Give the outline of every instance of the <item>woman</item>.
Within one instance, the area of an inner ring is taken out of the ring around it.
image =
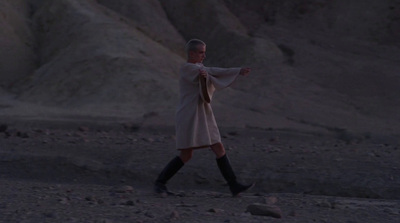
[[[255,184],[243,185],[237,182],[235,174],[231,167],[228,157],[227,157],[213,113],[210,103],[215,90],[223,89],[231,85],[239,75],[248,76],[250,72],[250,68],[215,68],[205,67],[202,63],[206,56],[206,45],[203,41],[196,39],[192,39],[186,44],[187,62],[181,67],[179,84],[180,88],[180,97],[179,104],[176,115],[176,142],[177,148],[180,152],[180,155],[171,160],[159,175],[155,183],[155,192],[162,194],[173,194],[167,190],[166,182],[186,163],[191,159],[195,149],[210,148],[215,153],[218,166],[223,176],[229,185],[232,195],[235,196],[253,186]]]

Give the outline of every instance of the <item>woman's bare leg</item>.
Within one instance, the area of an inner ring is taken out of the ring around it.
[[[226,153],[225,149],[222,143],[217,143],[215,144],[214,144],[210,146],[212,151],[215,153],[217,159],[218,159],[224,156]]]
[[[180,153],[180,157],[183,163],[186,163],[192,158],[193,154],[193,149],[182,149]]]

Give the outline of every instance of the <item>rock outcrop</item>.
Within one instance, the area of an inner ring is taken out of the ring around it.
[[[184,43],[191,38],[200,38],[207,43],[206,66],[248,66],[253,68],[250,78],[240,79],[231,88],[215,96],[214,105],[218,121],[222,125],[249,126],[296,129],[333,132],[342,131],[368,132],[372,130],[380,133],[400,131],[399,103],[400,67],[399,33],[400,23],[399,15],[400,5],[397,1],[329,1],[311,0],[294,1],[256,0],[252,1],[226,0],[192,0],[188,1],[168,0],[113,1],[109,0],[5,0],[0,3],[0,105],[0,114],[42,118],[52,113],[62,117],[78,115],[108,117],[143,118],[156,125],[163,124],[172,125],[178,91],[177,87],[179,65],[185,61]]]

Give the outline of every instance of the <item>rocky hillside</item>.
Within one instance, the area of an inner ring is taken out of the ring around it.
[[[349,131],[362,134],[381,133],[397,134],[400,129],[400,87],[400,4],[397,0],[335,1],[311,0],[292,1],[264,0],[245,1],[235,0],[205,0],[201,1],[159,0],[2,0],[0,7],[0,115],[5,116],[15,116],[38,119],[76,117],[82,116],[125,119],[155,124],[172,125],[178,91],[177,84],[179,66],[184,60],[183,45],[191,38],[199,38],[207,42],[207,58],[205,62],[207,66],[250,66],[254,70],[249,78],[239,79],[235,86],[220,93],[214,102],[217,118],[222,126],[251,126],[265,128],[288,128],[304,130],[335,132]]]

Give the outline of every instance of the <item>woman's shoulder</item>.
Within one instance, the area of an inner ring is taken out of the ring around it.
[[[183,64],[182,63],[182,68],[196,68],[196,69],[204,67],[204,65],[200,63],[191,63],[187,62]]]
[[[187,63],[182,64],[181,69],[181,71],[188,72],[195,71],[197,72],[200,68],[205,67],[202,64],[198,63],[191,63],[185,62]]]

